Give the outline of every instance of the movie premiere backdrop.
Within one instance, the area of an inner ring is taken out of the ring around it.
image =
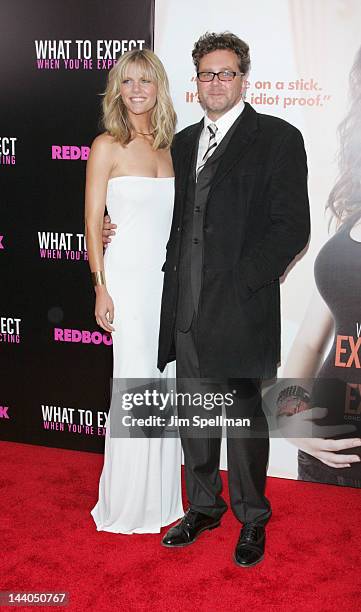
[[[0,242],[1,271],[0,340],[1,361],[0,416],[1,439],[101,452],[103,448],[105,419],[109,404],[109,379],[112,369],[112,338],[98,327],[94,318],[94,292],[91,284],[84,233],[84,191],[86,162],[92,140],[102,131],[99,123],[101,102],[108,72],[118,57],[129,49],[146,47],[153,48],[154,0],[2,0],[0,6],[0,57],[1,71],[0,157],[1,197]]]
[[[154,47],[166,66],[178,118],[178,130],[201,119],[191,52],[195,40],[206,31],[231,30],[250,43],[252,66],[247,85],[247,99],[257,111],[280,116],[297,126],[303,133],[308,155],[312,234],[308,250],[288,272],[282,285],[282,364],[278,374],[292,377],[315,376],[327,359],[358,392],[360,365],[361,325],[360,294],[354,298],[354,288],[358,286],[361,246],[356,240],[349,244],[353,249],[323,258],[330,263],[326,285],[333,290],[333,279],[344,279],[348,287],[335,286],[337,307],[347,314],[345,327],[334,331],[313,309],[313,296],[320,293],[315,283],[314,264],[323,247],[327,247],[335,230],[329,232],[325,204],[339,177],[337,127],[350,111],[349,88],[350,73],[361,44],[361,5],[359,0],[229,0],[182,0],[133,1],[71,2],[3,0],[1,7],[1,54],[2,72],[0,148],[1,199],[0,256],[2,260],[0,328],[1,352],[3,360],[0,394],[1,438],[78,449],[102,451],[105,420],[109,402],[109,376],[111,372],[111,339],[97,328],[93,316],[94,299],[88,270],[83,219],[84,175],[88,147],[99,129],[100,94],[104,89],[107,72],[118,55],[134,46],[153,46],[153,7],[155,11]],[[269,475],[297,478],[297,447],[283,439],[272,439]],[[307,358],[301,351],[295,365],[290,356],[301,333],[313,347],[323,348],[317,368],[307,366]],[[343,180],[353,202],[359,202],[360,158],[354,165],[351,156]],[[345,423],[361,421],[361,405],[356,396],[342,408]],[[360,134],[360,108],[355,103],[349,133]],[[360,94],[361,60],[353,74],[355,100]],[[351,144],[356,156],[361,147],[355,140]],[[223,444],[222,467],[227,467]]]
[[[348,114],[352,103],[355,111],[348,123],[348,131],[355,136],[345,151],[344,189],[340,197],[358,204],[361,213],[361,102],[361,4],[359,0],[241,0],[211,0],[196,2],[189,0],[156,0],[155,50],[163,59],[170,78],[172,94],[179,120],[178,129],[197,121],[203,116],[197,99],[195,75],[191,52],[194,43],[204,31],[231,30],[249,43],[251,51],[251,70],[248,78],[246,100],[259,112],[278,116],[297,126],[303,134],[308,157],[312,233],[309,247],[297,263],[291,266],[281,287],[282,305],[282,364],[279,370],[279,377],[317,377],[319,367],[327,361],[328,373],[350,383],[348,398],[339,398],[338,406],[340,423],[358,425],[358,432],[346,435],[360,436],[361,403],[360,399],[361,317],[361,293],[358,288],[361,268],[361,245],[346,239],[342,244],[325,246],[336,230],[328,231],[328,217],[325,213],[326,202],[339,176],[337,127]],[[271,440],[269,475],[296,479],[298,471],[297,447],[284,439],[275,438]],[[336,332],[320,314],[320,288],[332,311],[330,316],[339,318]],[[353,477],[353,486],[361,486],[361,471],[358,464],[352,471],[342,470],[344,478]],[[302,344],[296,358],[291,358],[295,342],[300,333],[312,347],[308,352]],[[349,100],[349,78],[356,58],[356,66],[353,72],[353,99]],[[315,283],[314,264],[319,253],[318,268],[318,288]],[[226,466],[225,447],[223,443],[222,466]],[[322,350],[322,357],[319,361],[314,354]]]

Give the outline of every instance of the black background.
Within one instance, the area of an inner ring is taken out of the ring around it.
[[[96,411],[107,411],[109,406],[109,380],[112,368],[112,346],[54,342],[54,327],[94,331],[99,330],[94,319],[94,295],[87,261],[77,261],[41,259],[39,254],[38,231],[84,233],[84,191],[86,162],[81,160],[51,160],[51,145],[90,145],[95,136],[102,131],[100,124],[101,93],[105,90],[107,70],[96,70],[96,39],[145,39],[147,48],[153,48],[154,0],[75,0],[2,0],[0,10],[0,59],[1,69],[0,106],[0,136],[16,136],[16,166],[0,166],[0,235],[4,235],[4,249],[0,251],[0,316],[21,318],[21,343],[0,343],[0,405],[9,406],[9,419],[0,419],[0,439],[101,452],[104,441],[103,437],[44,430],[41,403],[93,411],[96,425]],[[92,41],[93,70],[38,70],[34,40],[40,40],[88,39]]]

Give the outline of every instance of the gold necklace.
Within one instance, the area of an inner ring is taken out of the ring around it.
[[[144,133],[136,131],[135,132],[135,133],[140,135],[147,136],[153,136],[153,132],[151,133]]]

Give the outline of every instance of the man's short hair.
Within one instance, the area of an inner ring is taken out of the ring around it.
[[[192,53],[193,61],[197,71],[199,70],[199,63],[202,57],[214,51],[222,49],[234,51],[238,58],[239,67],[240,71],[246,74],[249,72],[250,66],[250,56],[248,44],[231,32],[226,31],[221,33],[207,32],[201,36],[195,44]]]

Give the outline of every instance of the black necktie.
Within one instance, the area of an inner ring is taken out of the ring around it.
[[[203,168],[213,151],[217,146],[216,133],[218,129],[216,124],[212,123],[207,126],[209,133],[209,140],[207,149],[196,172],[196,180],[197,180],[200,172]]]

